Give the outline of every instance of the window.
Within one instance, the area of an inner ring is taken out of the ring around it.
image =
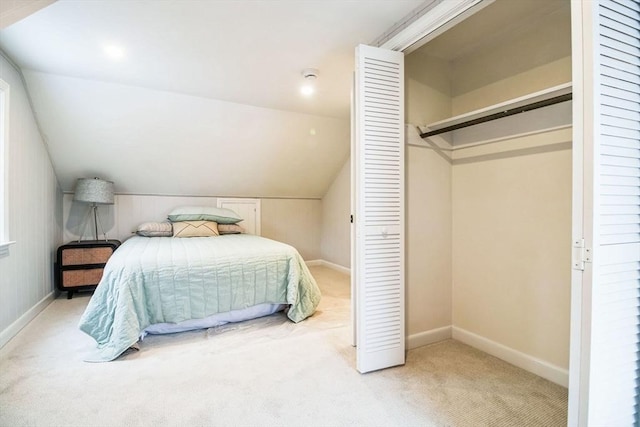
[[[14,242],[9,241],[8,204],[8,163],[9,119],[9,86],[4,80],[0,79],[0,173],[0,256],[8,255],[9,245]]]

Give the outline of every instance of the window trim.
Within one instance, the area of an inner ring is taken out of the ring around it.
[[[0,78],[0,127],[3,131],[0,135],[0,163],[3,167],[3,172],[0,176],[0,212],[0,257],[8,255],[9,251],[9,246],[15,243],[9,239],[9,193],[8,189],[9,171],[9,139],[10,133],[9,129],[10,121],[10,85],[5,81]]]

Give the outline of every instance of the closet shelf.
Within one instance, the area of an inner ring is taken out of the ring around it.
[[[427,131],[419,134],[423,138],[452,131],[458,129],[497,119],[566,101],[571,100],[572,96],[572,83],[569,82],[497,104],[449,118],[426,126]]]

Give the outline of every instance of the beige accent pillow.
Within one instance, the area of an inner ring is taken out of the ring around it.
[[[220,235],[229,234],[240,234],[245,232],[244,228],[240,226],[237,224],[218,224],[218,231]]]
[[[172,230],[172,226],[170,222],[146,222],[139,225],[136,231],[136,234],[146,237],[171,237],[173,233]]]
[[[212,221],[181,221],[177,222],[173,222],[173,237],[210,237],[219,235],[217,223]]]

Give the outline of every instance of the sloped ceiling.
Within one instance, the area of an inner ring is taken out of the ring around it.
[[[0,31],[0,47],[22,70],[63,191],[72,191],[76,178],[98,176],[113,180],[119,193],[212,195],[274,197],[322,197],[349,154],[349,106],[354,46],[373,40],[421,4],[424,0],[319,0],[87,1],[59,1]],[[299,95],[302,68],[319,68],[315,97],[305,98]],[[121,48],[122,58],[111,61],[102,51],[108,43]]]

